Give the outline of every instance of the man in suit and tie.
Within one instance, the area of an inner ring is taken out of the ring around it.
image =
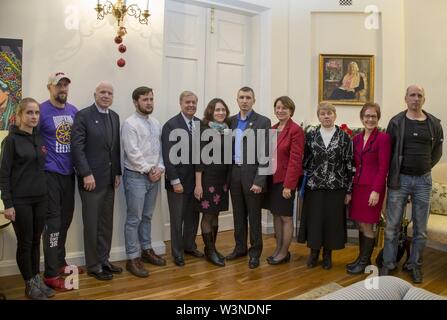
[[[266,175],[262,175],[259,171],[260,165],[257,158],[257,152],[256,148],[261,145],[268,147],[267,139],[262,143],[258,141],[257,130],[265,129],[265,138],[271,126],[271,121],[267,118],[257,113],[252,109],[255,102],[255,95],[253,89],[249,87],[243,87],[238,91],[237,100],[240,109],[239,113],[231,118],[230,123],[231,129],[235,130],[233,162],[230,189],[233,209],[234,231],[234,235],[236,244],[232,253],[225,258],[231,260],[247,255],[247,243],[248,223],[250,226],[250,231],[249,268],[252,269],[259,267],[259,258],[262,252],[262,237],[261,214],[263,194],[266,188]],[[247,137],[251,136],[254,141],[250,142],[248,138],[243,137]],[[250,158],[255,160],[250,162]]]
[[[122,268],[112,265],[109,261],[109,257],[111,246],[113,226],[113,212],[115,189],[119,186],[121,173],[120,152],[120,123],[118,114],[109,109],[113,101],[113,87],[108,81],[101,81],[96,87],[94,95],[95,103],[76,114],[72,130],[72,138],[71,142],[74,165],[78,176],[78,183],[79,191],[82,202],[82,212],[84,227],[84,239],[85,257],[88,275],[100,280],[111,280],[113,277],[112,273],[122,273]]]
[[[167,193],[170,215],[171,252],[174,259],[174,263],[180,267],[185,265],[184,258],[184,253],[197,257],[204,257],[203,253],[197,250],[197,246],[195,242],[199,220],[199,212],[195,205],[194,191],[195,185],[195,167],[192,161],[193,154],[192,149],[192,136],[193,129],[199,130],[199,119],[193,115],[196,113],[198,97],[192,92],[188,91],[183,91],[179,97],[181,112],[166,122],[162,129],[162,149],[163,159],[165,166],[165,186]],[[182,129],[188,138],[188,146],[170,155],[171,149],[178,143],[182,143],[181,140],[170,141],[169,136],[172,131],[177,129]],[[180,163],[170,157],[178,157],[178,159],[187,159],[187,161],[180,160]],[[187,151],[187,154],[181,154]]]

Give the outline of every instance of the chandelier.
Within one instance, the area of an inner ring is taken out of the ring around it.
[[[98,0],[95,10],[97,13],[97,20],[103,20],[106,15],[112,14],[117,21],[117,34],[114,40],[117,45],[118,43],[118,52],[123,53],[127,50],[126,45],[122,44],[123,38],[127,32],[127,31],[124,25],[124,18],[126,15],[131,16],[137,19],[140,24],[148,25],[149,11],[149,0],[147,0],[147,4],[145,10],[140,9],[137,4],[126,5],[126,0],[117,0],[114,4],[108,0],[103,4]],[[122,57],[117,62],[118,67],[124,67],[125,61]]]

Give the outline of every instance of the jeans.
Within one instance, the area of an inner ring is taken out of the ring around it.
[[[412,212],[413,234],[410,257],[407,263],[408,268],[421,267],[422,263],[422,256],[426,243],[426,232],[429,213],[432,185],[431,173],[430,172],[420,176],[412,176],[400,174],[400,179],[401,187],[397,190],[388,189],[386,226],[385,231],[384,255],[383,256],[384,260],[383,265],[389,269],[394,269],[396,266],[396,259],[398,246],[399,234],[403,216],[407,202],[408,196],[410,196],[412,201]]]
[[[149,180],[148,176],[125,169],[124,173],[123,180],[127,206],[127,216],[125,226],[125,241],[126,253],[129,259],[134,259],[141,256],[141,250],[151,249],[151,220],[155,207],[160,181],[154,183]]]

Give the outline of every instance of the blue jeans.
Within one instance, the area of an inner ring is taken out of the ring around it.
[[[125,226],[125,241],[126,253],[129,259],[133,259],[141,256],[141,250],[151,249],[151,220],[155,207],[160,181],[154,183],[149,180],[148,176],[135,172],[124,170],[123,180],[127,206],[127,216]]]
[[[431,173],[430,172],[421,176],[412,176],[400,174],[400,179],[401,187],[397,190],[388,189],[387,210],[383,259],[384,266],[393,270],[396,266],[396,262],[399,234],[403,216],[407,202],[408,196],[411,196],[412,206],[412,212],[413,234],[410,257],[407,263],[408,268],[419,267],[422,265],[422,256],[426,243],[426,232],[429,213],[432,185]]]

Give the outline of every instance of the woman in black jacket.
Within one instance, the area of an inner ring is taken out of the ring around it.
[[[18,105],[16,113],[16,125],[10,127],[10,132],[2,143],[0,174],[0,190],[5,209],[4,216],[12,221],[17,240],[17,249],[16,258],[18,266],[26,284],[25,291],[26,296],[32,299],[44,300],[54,295],[54,291],[46,286],[39,275],[40,253],[40,240],[42,231],[44,227],[47,210],[47,190],[44,169],[44,160],[46,151],[35,129],[39,121],[40,109],[38,102],[31,98],[24,98]]]
[[[218,98],[214,98],[208,104],[204,112],[204,117],[201,124],[201,135],[205,141],[202,141],[201,148],[201,163],[195,167],[195,186],[194,195],[197,200],[198,209],[202,214],[201,227],[202,235],[205,246],[205,255],[207,260],[213,264],[221,267],[225,266],[224,256],[218,252],[215,246],[218,230],[218,217],[220,212],[228,210],[229,203],[228,192],[228,178],[230,165],[225,163],[225,142],[224,142],[228,127],[227,123],[229,118],[230,112],[227,106],[223,100]],[[213,149],[212,152],[205,152],[204,148],[209,148],[211,143],[217,143],[215,148],[220,147],[220,150]],[[211,137],[206,135],[211,133]],[[220,156],[217,151],[221,151]]]

